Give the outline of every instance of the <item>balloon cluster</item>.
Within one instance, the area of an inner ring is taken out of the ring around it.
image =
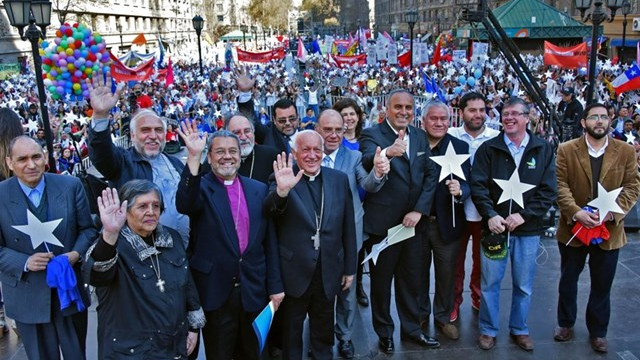
[[[108,71],[109,53],[106,49],[106,43],[100,34],[94,33],[84,24],[78,24],[70,25],[66,23],[56,31],[56,37],[51,41],[45,40],[41,42],[40,55],[42,59],[42,65],[44,84],[53,99],[62,99],[81,100],[89,97],[89,91],[86,84],[86,79],[91,79],[96,74],[102,74]]]

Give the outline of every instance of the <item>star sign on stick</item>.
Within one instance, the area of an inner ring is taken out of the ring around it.
[[[517,169],[515,169],[509,180],[493,179],[503,191],[497,203],[498,204],[511,199],[515,202],[522,208],[524,208],[523,194],[531,189],[535,188],[535,185],[528,184],[520,182],[519,174]]]
[[[41,222],[34,214],[27,210],[27,225],[14,225],[13,228],[30,236],[31,242],[34,250],[43,243],[45,243],[45,247],[47,247],[46,243],[62,247],[64,246],[55,236],[53,233],[63,218],[45,222]]]
[[[601,224],[604,220],[604,217],[610,212],[624,214],[624,212],[616,202],[616,200],[623,188],[621,187],[613,190],[609,192],[598,181],[598,197],[587,204],[588,205],[597,208],[599,212],[599,220]]]
[[[445,155],[439,156],[432,156],[431,159],[441,167],[439,181],[440,182],[451,174],[455,175],[462,179],[462,180],[466,180],[464,173],[461,166],[470,156],[469,154],[464,154],[458,155],[455,150],[451,142],[449,142]]]

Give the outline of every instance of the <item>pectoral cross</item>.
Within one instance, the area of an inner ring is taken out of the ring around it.
[[[160,291],[164,293],[165,289],[164,284],[165,286],[165,281],[161,279],[158,279],[157,283],[156,281],[156,286],[158,287]]]
[[[320,243],[320,234],[318,229],[315,234],[311,237],[312,240],[314,245],[314,249],[317,250],[319,249]]]

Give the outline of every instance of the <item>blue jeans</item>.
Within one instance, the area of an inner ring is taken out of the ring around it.
[[[495,337],[499,330],[499,310],[501,281],[504,277],[508,259],[511,258],[512,286],[512,293],[511,308],[509,324],[510,332],[515,335],[525,335],[529,334],[527,323],[536,268],[536,257],[540,236],[517,236],[511,235],[508,256],[501,260],[491,260],[481,253],[481,303],[479,317],[479,329],[481,334]]]

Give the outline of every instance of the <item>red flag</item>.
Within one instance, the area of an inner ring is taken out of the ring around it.
[[[398,64],[400,67],[404,67],[411,66],[411,52],[409,51],[406,52],[398,56]]]
[[[134,68],[130,68],[126,66],[116,57],[110,52],[110,57],[112,61],[111,68],[110,72],[111,72],[113,78],[116,82],[123,81],[145,81],[152,75],[154,70],[153,66],[156,58],[151,58],[146,62]]]
[[[441,47],[442,41],[440,37],[440,35],[437,40],[437,43],[433,53],[432,61],[431,63],[437,66],[438,66],[439,63],[441,59]]]
[[[141,46],[142,45],[146,44],[146,38],[145,38],[143,33],[140,33],[132,42],[132,44],[139,45]]]
[[[174,78],[172,62],[170,57],[169,56],[167,71],[167,75],[165,81],[165,86],[169,87],[168,86],[174,83]]]
[[[307,58],[307,51],[300,37],[298,37],[298,43],[297,56],[300,61],[305,62],[306,62]]]
[[[586,41],[575,46],[569,47],[560,47],[545,41],[544,44],[544,65],[555,65],[562,68],[574,69],[587,66],[587,46]]]
[[[262,63],[266,63],[272,60],[277,60],[285,58],[285,52],[283,47],[279,47],[265,52],[250,52],[243,50],[239,48],[236,48],[237,55],[238,57],[238,61],[249,62]]]

